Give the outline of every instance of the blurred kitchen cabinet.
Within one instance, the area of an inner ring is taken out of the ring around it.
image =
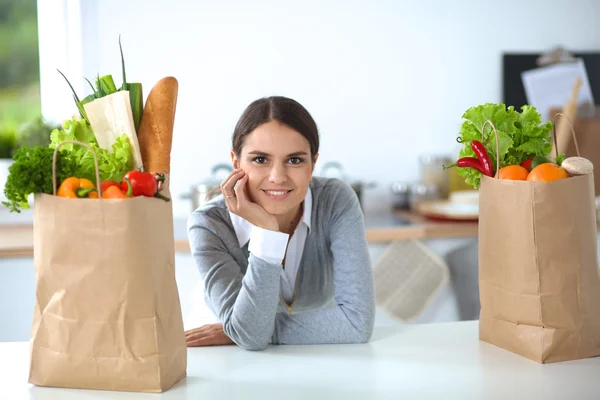
[[[27,257],[23,258],[0,258],[0,342],[13,341],[25,341],[29,340],[31,325],[35,303],[35,270],[32,257]]]

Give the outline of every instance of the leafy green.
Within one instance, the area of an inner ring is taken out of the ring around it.
[[[85,120],[73,118],[63,122],[62,129],[54,129],[51,133],[50,138],[51,140],[50,147],[54,149],[58,143],[69,140],[76,140],[88,144],[96,142],[95,136],[89,124]],[[65,144],[59,149],[63,150],[65,149],[72,150],[74,146],[73,144]]]
[[[28,198],[29,194],[40,193],[53,194],[52,181],[52,162],[54,151],[48,147],[34,147],[22,146],[15,154],[13,158],[15,161],[9,168],[9,174],[4,189],[4,194],[8,201],[1,203],[8,208],[12,212],[16,212],[20,213],[20,209],[29,209]],[[78,165],[70,158],[57,157],[57,184],[68,177],[77,175]]]
[[[56,128],[51,134],[51,141],[50,148],[55,149],[59,143],[71,140],[75,140],[83,142],[89,145],[93,149],[97,156],[101,180],[110,180],[121,181],[124,175],[133,168],[133,151],[128,137],[124,134],[117,138],[116,142],[112,146],[111,151],[100,147],[97,142],[89,124],[84,120],[73,119],[65,121],[62,130]],[[95,168],[93,154],[89,149],[83,146],[71,144],[65,144],[59,148],[60,158],[66,158],[71,160],[78,165],[76,177],[89,179],[93,182],[96,182]]]
[[[513,106],[506,107],[506,105],[501,103],[497,104],[488,103],[470,108],[461,116],[465,120],[461,127],[458,140],[466,146],[460,150],[460,157],[472,157],[476,156],[471,147],[472,140],[479,140],[484,144],[489,154],[495,174],[498,157],[500,161],[500,168],[509,165],[517,165],[524,161],[537,155],[546,156],[552,151],[550,132],[553,127],[551,121],[541,125],[541,116],[534,107],[526,105],[521,108],[521,112],[516,111]],[[473,168],[462,168],[458,167],[458,174],[466,179],[467,184],[472,185],[475,189],[479,188],[481,173]],[[488,123],[482,136],[483,125],[489,120],[493,123],[498,134],[499,147],[497,147],[495,135],[492,126]]]
[[[133,168],[133,151],[128,137],[124,134],[117,138],[112,147],[112,151],[99,147],[92,130],[85,119],[73,119],[64,121],[62,129],[54,129],[50,134],[51,143],[48,147],[42,146],[35,147],[23,146],[14,155],[15,162],[9,167],[9,175],[4,189],[4,193],[8,201],[2,203],[12,212],[18,212],[22,209],[29,209],[28,198],[30,194],[41,193],[52,194],[52,163],[53,155],[58,144],[67,141],[75,140],[88,144],[95,152],[98,158],[100,176],[101,180],[113,180],[121,182],[125,174]],[[69,143],[59,147],[57,161],[57,184],[69,177],[87,178],[96,184],[94,160],[92,152],[86,147]]]

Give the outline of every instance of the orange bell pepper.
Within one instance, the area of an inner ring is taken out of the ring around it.
[[[110,186],[103,192],[102,197],[104,199],[127,199],[132,198],[132,187],[131,182],[126,177],[123,182],[127,184],[127,191],[122,190],[119,186]]]
[[[57,196],[61,197],[70,198],[93,198],[97,199],[98,195],[97,190],[94,185],[90,180],[83,178],[69,177],[63,181],[59,187],[57,192]]]

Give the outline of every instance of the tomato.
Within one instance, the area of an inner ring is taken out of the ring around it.
[[[130,171],[124,177],[124,181],[121,185],[122,190],[127,190],[127,185],[125,179],[128,179],[131,183],[132,191],[134,196],[138,196],[155,197],[158,187],[157,181],[153,174],[148,172],[134,171]]]

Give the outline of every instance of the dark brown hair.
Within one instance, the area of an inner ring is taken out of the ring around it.
[[[245,137],[261,125],[271,121],[277,121],[282,124],[286,125],[298,132],[307,139],[310,145],[312,160],[319,150],[319,137],[317,125],[312,117],[306,109],[299,103],[292,99],[280,96],[272,96],[256,100],[247,107],[238,121],[234,130],[232,138],[232,148],[235,154],[239,157],[244,143]]]

